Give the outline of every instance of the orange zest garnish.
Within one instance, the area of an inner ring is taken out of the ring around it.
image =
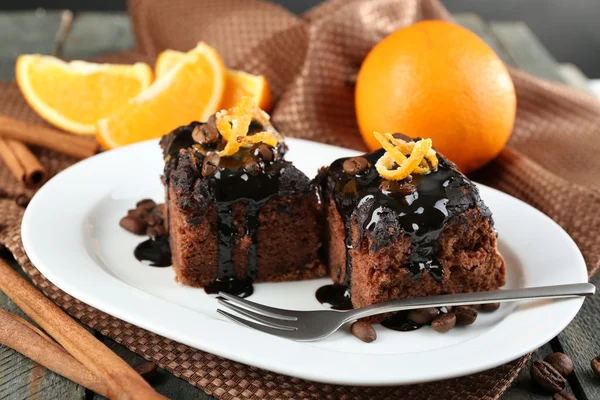
[[[406,178],[412,174],[425,174],[432,170],[438,169],[438,161],[436,153],[432,148],[432,143],[431,139],[423,139],[416,142],[406,142],[396,138],[389,133],[382,134],[374,132],[375,137],[386,151],[382,157],[377,162],[375,166],[379,174],[386,179],[391,180],[401,180]]]
[[[283,139],[270,123],[268,114],[260,110],[252,98],[245,96],[240,99],[237,105],[227,110],[221,110],[216,115],[216,125],[220,133],[227,142],[225,147],[219,154],[221,157],[232,156],[236,154],[241,147],[250,147],[254,144],[259,143],[264,143],[274,148]],[[265,130],[250,136],[246,135],[253,118],[262,125]]]

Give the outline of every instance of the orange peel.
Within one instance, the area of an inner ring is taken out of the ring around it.
[[[406,178],[412,174],[425,174],[432,170],[438,169],[438,161],[436,153],[432,148],[432,143],[431,139],[422,139],[416,142],[406,142],[396,138],[389,133],[380,134],[379,132],[373,132],[375,137],[386,151],[382,157],[377,162],[375,166],[379,174],[386,179],[391,180],[401,180]]]
[[[219,153],[220,157],[233,156],[243,147],[250,147],[254,144],[259,143],[264,143],[272,147],[276,147],[283,139],[279,133],[275,130],[270,122],[268,114],[259,109],[257,105],[252,98],[244,96],[235,107],[225,110],[219,111],[216,115],[216,125],[220,133],[227,142],[225,147]],[[260,123],[266,130],[247,137],[249,127],[253,119]]]

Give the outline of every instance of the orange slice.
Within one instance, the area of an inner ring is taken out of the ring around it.
[[[16,77],[20,90],[31,107],[43,118],[50,123],[66,131],[79,134],[95,134],[96,122],[117,110],[152,83],[152,70],[147,64],[141,63],[129,65],[98,64],[81,61],[72,61],[68,63],[54,57],[34,54],[18,56],[16,66]]]
[[[262,110],[269,111],[272,103],[270,88],[267,81],[263,75],[254,75],[240,71],[228,69],[226,75],[225,91],[220,106],[221,109],[228,109],[235,106],[243,97],[249,97],[253,99]],[[185,53],[173,50],[165,50],[159,54],[156,61],[155,68],[155,74],[158,79],[179,63]]]
[[[180,62],[159,78],[149,87],[132,99],[122,108],[108,117],[99,121],[97,127],[97,138],[103,146],[110,149],[140,141],[159,137],[180,126],[195,120],[206,121],[208,117],[216,112],[223,96],[225,81],[225,68],[219,55],[214,49],[200,42],[194,50],[184,54]]]

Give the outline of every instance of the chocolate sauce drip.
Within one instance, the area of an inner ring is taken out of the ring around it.
[[[171,266],[172,262],[171,257],[171,253],[168,234],[149,239],[137,245],[134,251],[134,255],[138,260],[147,265],[157,267],[166,267]]]
[[[229,279],[219,279],[215,280],[203,288],[207,294],[218,294],[219,292],[223,292],[244,298],[249,296],[253,294],[253,279],[249,277],[247,278],[238,278],[234,277]]]
[[[389,329],[406,332],[416,330],[424,326],[413,321],[408,317],[409,311],[401,311],[388,318],[382,321],[381,325]]]
[[[320,287],[316,292],[316,297],[319,302],[335,310],[348,310],[353,309],[349,289],[347,286],[339,284],[331,284]]]
[[[194,123],[177,129],[160,141],[165,159],[165,182],[172,178],[175,189],[179,191],[183,207],[192,210],[188,223],[201,223],[204,213],[203,208],[209,207],[211,203],[216,203],[217,223],[218,267],[217,279],[205,288],[207,293],[217,293],[221,291],[245,297],[253,293],[252,282],[258,275],[258,230],[260,226],[259,214],[262,208],[272,197],[282,192],[280,185],[281,177],[292,164],[283,160],[285,145],[280,142],[273,154],[273,159],[266,163],[259,159],[260,172],[246,171],[244,167],[252,155],[249,149],[242,149],[234,156],[221,159],[217,171],[213,176],[202,177],[200,173],[205,154],[209,151],[216,151],[223,147],[223,143],[203,144],[195,143],[192,137],[192,131],[199,123]],[[238,238],[242,233],[252,239],[247,254],[246,277],[238,278],[234,270],[233,253]],[[239,232],[235,224],[234,204],[244,203],[246,211],[243,232]],[[254,120],[249,129],[249,135],[262,131],[262,126]]]
[[[484,217],[491,217],[489,211],[480,199],[477,191],[469,179],[460,172],[456,166],[438,154],[439,164],[438,169],[425,175],[414,175],[411,182],[402,182],[387,181],[379,175],[375,167],[377,161],[384,153],[383,149],[362,156],[369,162],[369,167],[359,175],[350,175],[344,172],[343,163],[347,158],[336,160],[325,173],[332,179],[326,194],[333,198],[344,225],[346,250],[346,267],[343,285],[350,288],[352,269],[351,249],[360,248],[364,235],[368,233],[372,239],[372,252],[388,245],[401,234],[409,235],[412,240],[412,246],[408,261],[403,267],[407,268],[412,279],[419,279],[425,269],[438,282],[442,280],[444,273],[443,268],[436,258],[434,246],[448,219],[465,211],[472,206],[479,206]],[[358,240],[353,241],[351,229],[353,217],[358,223]]]

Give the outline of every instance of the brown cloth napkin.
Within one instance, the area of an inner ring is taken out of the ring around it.
[[[103,57],[104,61],[116,62],[153,61],[159,51],[168,48],[188,51],[200,39],[217,48],[228,67],[266,75],[271,85],[276,103],[272,115],[284,134],[364,150],[355,120],[351,80],[368,51],[379,41],[394,30],[422,19],[450,19],[449,13],[435,0],[330,0],[299,18],[278,6],[253,0],[130,0],[130,11],[138,47],[135,51]],[[568,231],[583,252],[590,275],[598,268],[600,261],[600,239],[597,228],[600,222],[600,106],[592,97],[567,87],[543,81],[513,69],[512,74],[518,97],[517,120],[509,146],[496,161],[477,173],[474,178],[522,199],[548,215]],[[224,359],[169,340],[105,314],[67,295],[42,276],[24,254],[20,236],[20,226],[23,210],[10,199],[0,199],[0,240],[13,254],[33,281],[45,294],[79,320],[212,395],[224,399],[324,398],[329,399],[496,399],[503,393],[526,363],[528,356],[491,370],[461,378],[432,383],[398,387],[353,387],[322,384],[280,375]],[[0,113],[33,122],[43,123],[25,103],[14,83],[0,83]],[[52,175],[72,164],[75,160],[41,149],[39,158]],[[0,164],[0,185],[13,196],[24,191],[4,166]]]

